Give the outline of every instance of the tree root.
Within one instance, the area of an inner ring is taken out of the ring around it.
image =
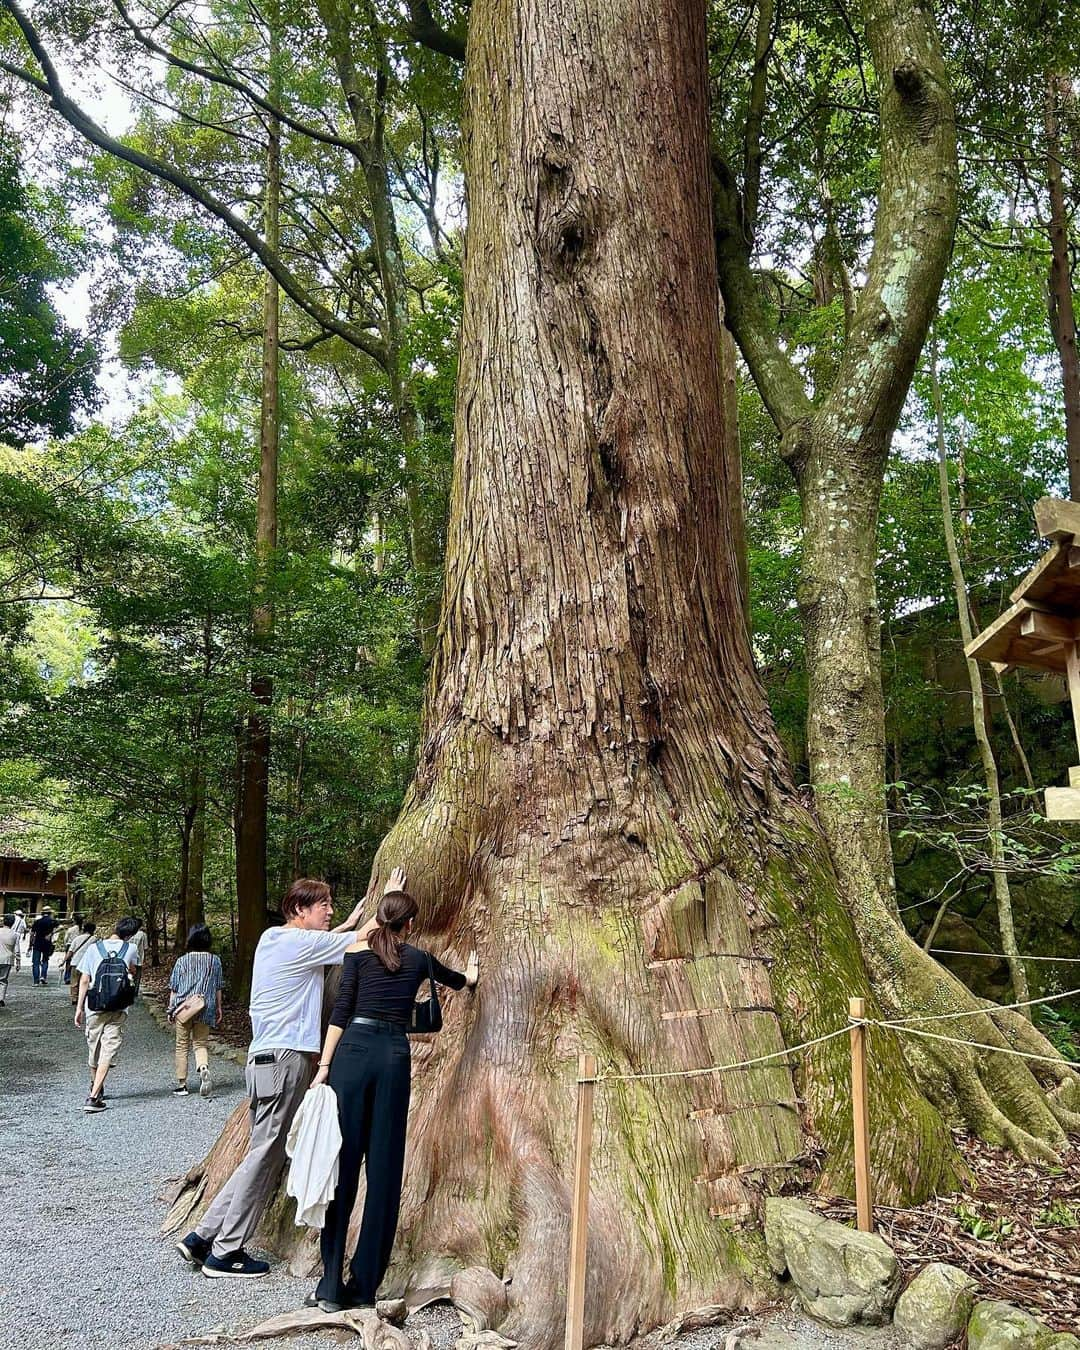
[[[385,1321],[372,1309],[345,1309],[336,1313],[328,1313],[316,1308],[303,1308],[278,1315],[247,1330],[222,1332],[183,1340],[180,1345],[198,1345],[246,1342],[314,1331],[335,1330],[351,1331],[361,1337],[360,1350],[431,1350],[432,1341],[425,1330],[416,1339]]]
[[[1080,1132],[1080,1077],[1030,1021],[1013,1010],[1003,1010],[981,1002],[951,974],[905,938],[902,974],[888,981],[881,998],[899,1018],[916,1014],[969,1014],[982,1006],[985,1016],[965,1015],[913,1026],[913,1030],[924,1030],[978,1045],[962,1045],[905,1034],[902,1026],[896,1030],[921,1088],[952,1124],[965,1126],[989,1142],[1007,1146],[1026,1160],[1056,1163],[1068,1132]],[[1046,1062],[1032,1062],[994,1051],[996,1046],[1048,1057]]]

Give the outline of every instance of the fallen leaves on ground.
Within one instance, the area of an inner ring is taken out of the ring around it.
[[[1023,1162],[1007,1149],[957,1134],[956,1142],[972,1174],[968,1188],[909,1209],[875,1205],[875,1219],[880,1236],[894,1249],[907,1281],[929,1262],[942,1261],[966,1270],[978,1282],[980,1298],[1005,1300],[1027,1310],[1058,1331],[1075,1331],[1080,1324],[1080,1146],[1073,1144],[1063,1151],[1060,1166]],[[839,1198],[805,1197],[828,1217],[847,1223],[854,1218],[854,1204]]]

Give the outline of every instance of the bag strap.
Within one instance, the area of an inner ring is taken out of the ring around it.
[[[433,963],[431,953],[426,953],[427,957],[429,985],[430,989],[430,1001],[438,1005],[438,997],[436,983],[433,971]]]

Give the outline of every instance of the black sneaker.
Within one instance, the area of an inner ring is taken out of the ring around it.
[[[189,1090],[186,1083],[179,1083],[172,1090],[172,1095],[179,1096],[189,1095]]]
[[[92,1095],[88,1095],[83,1108],[86,1113],[98,1113],[107,1109],[106,1103],[101,1096],[96,1097]]]
[[[204,1259],[202,1269],[205,1276],[209,1278],[233,1278],[250,1279],[263,1277],[269,1273],[270,1268],[269,1263],[251,1257],[241,1249],[225,1257],[216,1257],[212,1252]]]
[[[200,1237],[197,1232],[193,1231],[175,1244],[176,1249],[187,1262],[194,1266],[201,1266],[211,1253],[212,1243]]]

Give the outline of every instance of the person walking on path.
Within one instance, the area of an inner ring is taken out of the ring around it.
[[[14,912],[14,920],[13,927],[16,938],[14,970],[17,974],[21,970],[22,951],[22,945],[27,929],[23,911],[17,908]]]
[[[64,935],[64,946],[65,958],[62,977],[65,984],[69,984],[71,980],[70,962],[66,959],[73,941],[79,937],[81,931],[82,919],[80,915],[72,915],[72,920]]]
[[[185,952],[176,962],[170,975],[170,991],[169,1016],[175,1027],[175,1086],[172,1093],[177,1096],[188,1095],[188,1069],[189,1055],[193,1048],[197,1072],[200,1080],[199,1092],[202,1097],[211,1096],[212,1086],[209,1064],[209,1038],[211,1029],[216,1027],[222,1016],[223,969],[220,958],[212,952],[212,933],[206,925],[196,925],[189,930]]]
[[[108,1074],[115,1065],[122,1045],[124,1026],[128,1009],[133,1001],[137,954],[130,941],[139,926],[136,919],[127,917],[120,920],[109,938],[88,943],[80,955],[77,967],[80,977],[74,1025],[85,1028],[91,1084],[84,1108],[88,1114],[106,1110],[103,1088]]]
[[[64,976],[65,982],[70,985],[70,995],[72,1006],[78,1005],[79,980],[77,966],[78,957],[92,940],[96,930],[96,924],[90,920],[82,924],[81,931],[66,943]]]
[[[14,963],[19,941],[14,929],[14,916],[4,915],[3,923],[0,927],[0,1007],[5,1007],[9,978]]]
[[[250,1012],[253,1030],[245,1077],[249,1097],[251,1134],[247,1154],[217,1195],[196,1227],[175,1245],[182,1256],[210,1278],[256,1278],[268,1274],[270,1264],[247,1255],[246,1245],[253,1237],[284,1165],[287,1134],[311,1078],[311,1062],[319,1051],[325,966],[340,964],[353,941],[363,902],[359,902],[344,922],[331,930],[333,911],[330,888],[322,881],[303,879],[292,883],[282,904],[285,924],[268,929],[259,940],[254,958]]]
[[[131,942],[137,953],[138,962],[135,975],[135,992],[138,993],[140,988],[142,971],[145,959],[148,937],[141,920],[137,920],[139,926],[132,938]]]
[[[342,1138],[337,1187],[321,1233],[322,1279],[308,1302],[332,1313],[344,1307],[373,1306],[391,1256],[398,1221],[410,1092],[410,1049],[407,1034],[419,986],[430,978],[453,989],[476,986],[478,973],[475,951],[470,956],[465,974],[450,969],[429,954],[405,942],[419,907],[403,889],[384,894],[370,939],[355,941],[345,956],[342,979],[313,1085],[328,1082],[337,1095]],[[363,1164],[368,1182],[361,1226],[347,1281],[342,1278],[349,1226]]]
[[[34,985],[47,985],[47,978],[49,963],[54,951],[53,934],[60,922],[53,917],[51,907],[45,907],[41,915],[35,920],[30,929],[30,945],[32,956],[32,972]]]

